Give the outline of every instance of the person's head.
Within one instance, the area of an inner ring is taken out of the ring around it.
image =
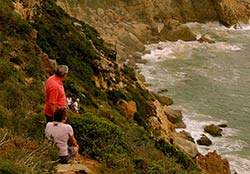
[[[54,121],[59,122],[67,121],[66,120],[67,116],[66,115],[66,109],[64,108],[59,108],[55,111],[54,116]]]
[[[56,69],[56,70],[55,74],[60,77],[65,77],[68,73],[69,68],[68,67],[67,65],[58,65]]]
[[[81,100],[78,98],[75,100],[78,102]]]

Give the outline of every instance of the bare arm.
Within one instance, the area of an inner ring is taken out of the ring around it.
[[[69,140],[72,145],[72,146],[77,147],[78,147],[77,141],[76,140],[74,136],[75,135],[73,135],[69,137]]]
[[[72,136],[69,137],[69,140],[73,147],[76,153],[75,152],[75,157],[78,158],[79,153],[78,155],[79,147],[75,138],[73,134]]]

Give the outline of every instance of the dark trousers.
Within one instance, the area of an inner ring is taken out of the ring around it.
[[[46,121],[49,122],[53,122],[53,117],[51,116],[45,115],[46,117]]]
[[[68,147],[68,155],[66,156],[59,156],[59,163],[63,164],[67,164],[70,158],[71,159],[76,153],[76,152],[73,147]]]

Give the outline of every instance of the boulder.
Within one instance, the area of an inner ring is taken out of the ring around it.
[[[203,134],[200,139],[197,140],[197,144],[202,145],[208,146],[212,145],[212,141],[205,135]]]
[[[137,107],[135,102],[134,101],[130,101],[128,102],[122,99],[117,101],[117,105],[126,113],[128,117],[133,118],[134,118],[134,115],[137,111]]]
[[[215,43],[215,41],[203,35],[197,40],[201,43],[206,42],[210,44]]]
[[[222,134],[221,134],[223,130],[219,127],[213,124],[209,125],[204,127],[204,131],[215,137],[222,136]]]
[[[187,26],[183,25],[180,25],[175,28],[171,29],[170,30],[168,26],[164,26],[162,30],[160,31],[159,36],[161,41],[169,40],[170,41],[176,41],[180,40],[187,41],[194,41],[196,40],[196,36],[195,35]]]
[[[184,130],[183,130],[179,132],[173,132],[173,135],[180,137],[181,137],[194,143],[195,143],[194,139],[189,132],[188,132]]]
[[[176,128],[186,128],[186,126],[182,119],[183,118],[182,113],[180,110],[174,110],[171,108],[165,105],[164,108],[164,112],[166,115],[169,121],[174,124]]]
[[[228,125],[224,123],[222,123],[217,126],[223,128],[229,127],[228,126]]]
[[[192,158],[194,158],[199,154],[196,144],[177,135],[178,136],[173,136],[173,145],[178,149],[184,152],[190,156]]]
[[[118,40],[122,43],[126,45],[126,47],[130,48],[132,50],[141,52],[145,50],[145,47],[143,43],[132,33],[127,31],[123,28],[117,28],[119,29],[115,29],[113,34],[116,35]]]
[[[134,23],[136,24],[132,24],[130,29],[131,33],[133,33],[142,43],[146,43],[152,39],[152,35],[150,26],[143,23]]]
[[[165,105],[169,106],[167,105],[172,105],[173,103],[173,99],[169,98],[170,97],[160,95],[153,92],[152,93],[156,98],[163,106]]]

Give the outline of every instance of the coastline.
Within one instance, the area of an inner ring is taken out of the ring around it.
[[[215,64],[216,55],[203,59],[197,58],[196,61],[203,60],[213,64],[204,64],[197,66],[197,69],[187,68],[180,68],[181,65],[178,65],[178,70],[174,71],[177,67],[171,69],[174,73],[170,76],[170,70],[164,69],[163,71],[164,57],[160,52],[162,50],[163,46],[155,46],[159,51],[159,52],[153,52],[161,58],[148,55],[147,62],[147,67],[141,73],[145,75],[146,79],[146,85],[148,82],[150,91],[165,91],[160,94],[174,98],[174,103],[171,107],[177,110],[182,110],[185,124],[187,124],[190,133],[196,140],[202,134],[204,133],[203,126],[210,124],[228,124],[228,127],[223,130],[221,137],[213,137],[209,136],[215,144],[209,147],[202,146],[198,149],[202,154],[217,149],[219,149],[221,155],[230,161],[231,173],[237,173],[246,174],[249,169],[249,162],[248,158],[240,157],[239,152],[248,145],[247,142],[243,142],[241,134],[241,139],[236,139],[240,133],[239,127],[231,122],[228,116],[232,116],[230,118],[234,118],[241,105],[231,105],[236,102],[234,96],[245,96],[245,92],[238,94],[238,90],[230,92],[231,91],[221,90],[223,95],[218,95],[218,98],[210,96],[206,96],[206,99],[201,99],[203,95],[212,92],[213,89],[198,88],[194,86],[185,87],[181,88],[181,86],[186,86],[186,83],[191,84],[195,83],[194,81],[201,80],[196,77],[189,74],[191,69],[200,77],[204,77],[207,79],[213,79],[213,74],[216,80],[209,81],[210,83],[205,82],[203,85],[207,86],[212,85],[211,87],[217,87],[226,80],[231,80],[226,82],[221,87],[236,89],[234,86],[239,86],[233,81],[239,78],[240,81],[240,76],[232,76],[234,71],[231,70],[231,66],[235,68],[236,63],[230,64],[231,61],[239,61],[238,56],[233,56],[242,52],[241,47],[245,48],[243,45],[232,42],[228,43],[220,41],[220,42],[210,45],[206,43],[201,44],[200,48],[210,49],[214,49],[215,53],[223,53],[227,56],[224,58],[218,55],[218,63],[223,63],[227,60],[229,63],[229,68],[224,67],[227,72],[224,77],[221,73],[221,69],[225,69],[217,64]],[[183,49],[190,48],[185,51],[190,52],[193,48],[197,48],[198,42],[191,42],[187,43],[179,41],[173,48],[179,47]],[[178,59],[166,59],[167,64],[171,64],[175,65],[179,62],[189,65],[193,64],[190,57],[185,57]],[[201,102],[209,102],[214,104],[209,107],[212,111],[214,107],[218,106],[218,111],[207,114],[200,112],[192,107],[197,107],[204,111],[204,104]],[[231,29],[227,29],[227,31],[222,31],[214,26],[216,32],[231,39],[232,37],[231,33],[242,33],[239,31],[235,31]],[[228,96],[224,92],[229,92],[228,95],[231,99],[228,105],[225,102],[225,110],[220,113],[223,103],[222,98]],[[180,96],[184,90],[187,95],[185,95],[186,99],[182,101],[181,97],[175,98],[173,96]],[[211,69],[215,68],[220,67],[219,77],[215,70],[211,72]],[[192,92],[185,90],[193,89],[193,92],[197,93],[190,99]],[[248,33],[243,34],[236,37],[239,40]],[[184,102],[190,102],[194,104],[189,106]],[[246,120],[248,119],[239,117],[238,120]],[[186,47],[181,44],[192,44]],[[232,73],[231,78],[225,78]],[[228,57],[228,54],[232,55],[232,59]],[[168,85],[164,86],[164,82],[168,82]],[[171,47],[171,43],[167,46],[167,48]],[[173,86],[170,88],[165,86]],[[177,83],[176,88],[174,83]],[[199,92],[198,92],[199,89],[203,89]],[[212,102],[209,101],[213,98]],[[155,66],[156,63],[159,66]]]

